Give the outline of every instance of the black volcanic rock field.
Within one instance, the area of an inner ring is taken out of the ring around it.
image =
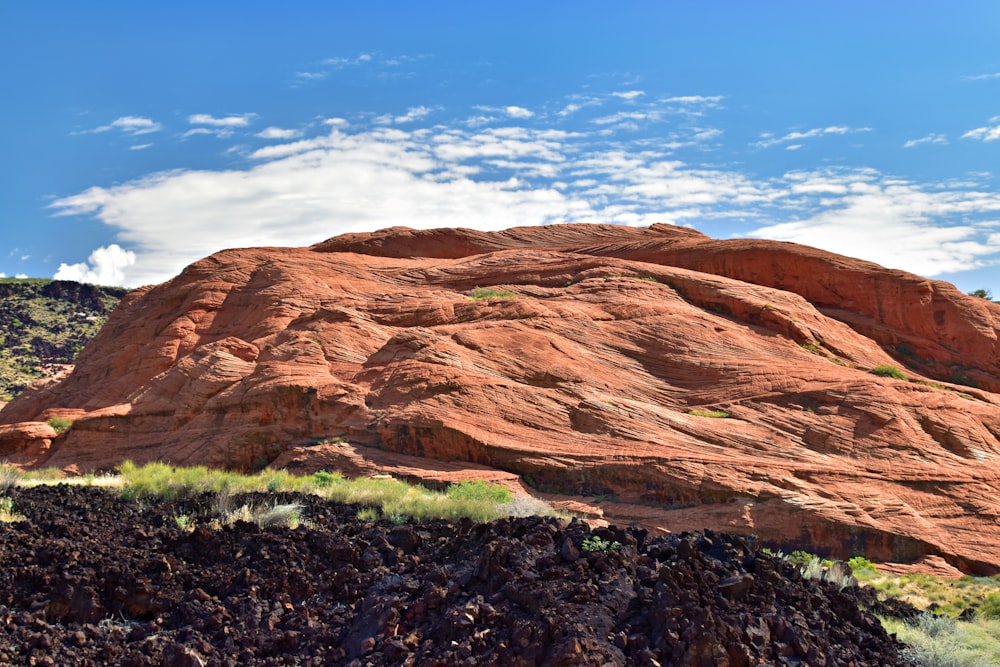
[[[654,537],[639,529],[589,528],[584,522],[549,518],[518,518],[488,523],[434,521],[420,524],[358,521],[358,506],[333,504],[315,497],[285,494],[237,498],[236,502],[301,502],[304,522],[296,528],[263,528],[247,521],[210,529],[213,496],[145,506],[97,488],[65,486],[10,489],[15,509],[26,520],[0,525],[0,665],[161,665],[175,667],[238,665],[506,665],[515,666],[640,665],[763,665],[889,666],[906,664],[869,609],[879,607],[870,588],[837,590],[832,584],[803,579],[794,567],[763,553],[747,538],[709,532]],[[584,550],[584,541],[602,540],[608,552]],[[177,516],[189,516],[196,528],[183,530]]]

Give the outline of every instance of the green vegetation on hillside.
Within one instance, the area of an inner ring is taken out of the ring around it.
[[[505,298],[519,298],[520,295],[509,290],[490,288],[475,287],[472,292],[470,298],[474,300],[494,299]]]
[[[904,373],[897,367],[889,364],[884,364],[876,366],[869,371],[870,373],[878,376],[891,378],[905,381],[908,379]]]
[[[694,416],[713,418],[727,418],[730,416],[728,412],[720,409],[690,409],[687,414]]]
[[[0,401],[7,401],[35,380],[53,375],[61,365],[72,364],[81,350],[96,334],[126,292],[123,288],[101,287],[73,282],[38,279],[0,279]]]

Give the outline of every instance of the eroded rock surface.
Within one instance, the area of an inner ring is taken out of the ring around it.
[[[108,469],[126,458],[251,469],[271,463],[303,471],[334,467],[391,473],[434,481],[469,473],[575,497],[606,518],[674,531],[707,528],[757,535],[788,546],[904,562],[935,554],[963,571],[989,573],[1000,570],[1000,394],[1000,306],[959,293],[953,286],[800,246],[762,241],[716,241],[686,228],[568,225],[493,232],[396,229],[333,238],[313,247],[226,250],[190,266],[174,280],[130,293],[63,382],[19,396],[0,412],[0,423],[42,422],[55,415],[75,422],[45,448],[23,441],[0,453],[16,463]],[[877,377],[867,371],[884,363],[900,367],[911,381]],[[518,298],[470,298],[476,287],[512,291]]]

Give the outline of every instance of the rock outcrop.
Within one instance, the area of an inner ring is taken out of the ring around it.
[[[386,471],[435,482],[470,475],[523,483],[539,492],[571,495],[608,519],[675,531],[706,528],[755,534],[786,546],[906,562],[934,555],[967,572],[1000,572],[1000,354],[1000,305],[961,294],[951,285],[800,246],[766,241],[717,241],[685,228],[569,225],[486,232],[396,229],[333,238],[313,247],[226,250],[194,264],[170,282],[129,293],[65,380],[19,396],[0,412],[0,424],[43,422],[56,415],[75,422],[44,449],[20,443],[0,453],[14,462],[100,470],[128,458],[251,469],[270,464],[304,471],[327,468]],[[908,380],[872,375],[870,369],[891,365],[901,368]]]

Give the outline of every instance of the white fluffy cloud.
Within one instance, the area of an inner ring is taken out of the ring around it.
[[[214,127],[225,127],[229,128],[240,127],[246,127],[256,118],[256,114],[249,113],[240,115],[233,115],[222,117],[215,117],[209,114],[193,114],[188,117],[189,124],[196,125],[204,125]]]
[[[993,124],[973,129],[963,134],[961,138],[966,138],[980,140],[986,142],[994,141],[1000,138],[1000,116],[995,116],[988,121]]]
[[[509,107],[477,107],[490,113],[479,122],[418,123],[440,108],[417,106],[383,123],[368,116],[322,120],[324,135],[302,137],[272,126],[257,135],[274,143],[242,150],[249,163],[237,169],[169,171],[108,187],[93,187],[51,204],[57,215],[94,216],[116,231],[118,244],[97,249],[87,263],[59,267],[61,277],[133,285],[168,280],[187,264],[223,248],[268,245],[305,246],[342,233],[403,225],[418,228],[458,226],[485,229],[567,222],[595,222],[642,225],[660,222],[703,225],[717,220],[741,225],[747,235],[799,242],[927,275],[960,271],[1000,260],[996,239],[1000,198],[970,180],[931,186],[915,184],[865,168],[790,173],[776,178],[753,177],[716,159],[700,164],[680,157],[679,149],[690,146],[692,156],[707,150],[722,133],[698,116],[721,103],[721,97],[687,96],[644,102],[639,94],[572,96],[573,116],[595,106],[589,118],[575,119],[575,131],[556,129],[555,122],[571,113],[512,118]],[[762,143],[792,149],[811,139],[868,130],[833,125],[763,138]],[[213,133],[249,126],[254,115],[218,117],[192,115],[193,132]],[[619,133],[627,123],[662,122],[656,139]]]
[[[123,285],[126,281],[126,270],[136,263],[136,253],[123,249],[116,243],[111,245],[93,250],[86,263],[79,263],[70,265],[62,263],[54,276],[55,279],[76,281],[101,285]]]
[[[928,276],[972,269],[985,265],[991,256],[996,260],[997,246],[984,236],[982,229],[972,224],[941,224],[943,220],[958,219],[978,213],[994,213],[1000,210],[1000,196],[973,190],[957,189],[931,189],[897,179],[887,179],[869,169],[843,172],[793,173],[785,178],[792,184],[783,203],[790,208],[799,205],[813,212],[802,219],[758,227],[751,236],[796,242]]]
[[[270,126],[255,135],[260,138],[266,139],[283,140],[295,139],[301,137],[303,133],[299,130],[291,129],[286,129]]]
[[[504,111],[509,117],[519,119],[526,119],[534,116],[534,112],[526,108],[512,105],[504,107]]]

